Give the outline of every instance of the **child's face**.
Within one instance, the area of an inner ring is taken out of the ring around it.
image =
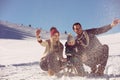
[[[67,42],[69,46],[73,46],[75,43],[76,42],[72,40],[72,41]]]

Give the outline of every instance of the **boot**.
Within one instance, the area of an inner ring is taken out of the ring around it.
[[[105,67],[101,65],[98,67],[98,71],[95,73],[99,76],[105,75],[104,74]]]
[[[76,66],[75,66],[76,70],[77,70],[78,76],[82,76],[83,77],[88,75],[87,71],[86,73],[85,71],[83,67],[83,66],[78,67]]]
[[[78,77],[79,76],[83,77],[88,75],[88,72],[81,72],[83,73],[78,73]]]
[[[48,74],[49,76],[53,76],[54,75],[54,71],[50,69],[48,69]]]
[[[91,74],[95,74],[97,70],[97,67],[95,66],[91,68]]]

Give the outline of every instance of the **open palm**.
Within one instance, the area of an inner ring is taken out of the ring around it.
[[[36,36],[39,36],[41,31],[42,30],[38,29],[36,31]]]

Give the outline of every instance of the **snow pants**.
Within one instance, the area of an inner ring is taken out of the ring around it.
[[[50,69],[56,73],[60,71],[61,69],[61,62],[54,53],[51,53],[49,54],[44,58],[40,61],[40,68],[45,71],[49,71],[47,70]]]
[[[89,51],[85,53],[84,52],[81,56],[82,62],[83,63],[88,66],[91,67],[92,72],[95,73],[97,69],[96,68],[97,65],[100,65],[100,67],[98,67],[98,72],[100,69],[103,73],[104,72],[105,66],[106,66],[109,54],[109,47],[107,45],[103,45],[101,46],[96,49],[92,51]]]

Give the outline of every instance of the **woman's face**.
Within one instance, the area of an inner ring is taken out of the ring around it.
[[[56,41],[54,42],[59,41],[59,33],[55,33],[52,37],[53,41]]]

